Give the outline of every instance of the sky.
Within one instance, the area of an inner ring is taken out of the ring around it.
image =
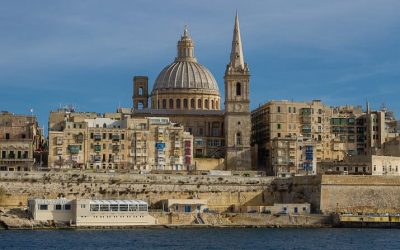
[[[367,99],[373,109],[379,109],[384,105],[398,114],[400,109],[399,97],[400,87],[400,0],[284,0],[262,0],[258,1],[214,0],[191,1],[183,0],[158,1],[140,0],[74,0],[64,1],[42,0],[0,0],[0,109],[20,114],[30,114],[31,107],[46,130],[49,112],[65,105],[74,105],[78,111],[113,112],[118,107],[132,107],[132,78],[136,75],[148,75],[150,90],[159,72],[174,60],[176,53],[176,44],[186,24],[195,43],[195,52],[198,62],[210,69],[217,81],[223,97],[223,74],[229,59],[235,12],[238,11],[245,59],[249,66],[251,74],[251,109],[270,100],[281,100],[308,101],[319,98],[329,106],[348,105],[365,105]]]

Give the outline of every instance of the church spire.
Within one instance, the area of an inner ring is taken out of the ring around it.
[[[232,44],[232,48],[230,57],[230,61],[229,65],[235,69],[243,69],[245,68],[244,59],[241,40],[239,22],[238,16],[238,12],[236,10],[235,22],[233,36]]]

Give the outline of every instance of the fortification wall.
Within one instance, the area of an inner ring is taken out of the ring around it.
[[[339,212],[344,213],[400,213],[400,177],[392,176],[339,176],[323,175],[321,181],[321,211],[325,213]]]
[[[15,172],[0,173],[0,187],[2,191],[0,195],[0,206],[12,207],[25,206],[28,197],[56,198],[62,196],[68,198],[126,199],[142,199],[148,201],[153,208],[162,208],[162,200],[172,198],[176,199],[197,197],[201,199],[207,199],[211,210],[222,211],[229,211],[231,207],[247,205],[274,204],[271,196],[266,195],[265,190],[275,178],[269,177],[256,178],[250,177],[228,176],[205,176],[151,175],[115,174],[60,173],[49,173],[31,172],[21,173]]]

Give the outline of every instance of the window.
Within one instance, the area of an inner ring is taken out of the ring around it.
[[[279,106],[277,106],[277,113],[280,113],[281,111],[281,107]]]
[[[110,211],[118,211],[118,204],[111,204],[110,207]]]
[[[39,210],[48,210],[48,205],[46,204],[43,204],[39,205]]]
[[[163,99],[162,102],[162,108],[165,109],[167,108],[167,104],[166,99]]]
[[[103,125],[103,128],[106,128],[107,126],[105,122]]]
[[[193,99],[191,99],[190,103],[191,109],[195,109],[195,100]]]
[[[62,210],[62,205],[60,204],[56,204],[55,206],[55,210]]]
[[[236,135],[236,143],[237,145],[241,145],[242,143],[241,133],[239,131]]]
[[[184,109],[188,109],[188,100],[186,99],[183,100],[183,105]]]
[[[277,124],[277,129],[281,129],[281,124]]]
[[[143,95],[143,89],[141,86],[138,90],[138,95],[141,96]]]
[[[288,107],[288,113],[291,113],[291,107]]]
[[[173,109],[173,103],[174,105],[173,99],[169,99],[169,109]]]
[[[65,204],[64,207],[65,210],[71,210],[71,205],[69,204]]]
[[[320,117],[318,117],[318,123],[321,123],[322,122],[322,118]]]
[[[126,204],[123,204],[119,205],[119,211],[128,211],[128,205]]]
[[[124,136],[125,138],[124,134],[121,134],[121,140],[124,140]]]
[[[99,205],[95,204],[91,204],[90,207],[90,211],[99,211]]]
[[[176,101],[176,108],[179,109],[181,108],[181,101],[182,100],[178,99]]]
[[[202,107],[202,100],[200,99],[198,99],[198,104],[197,105],[200,110]]]
[[[26,135],[24,134],[22,134],[22,139],[25,139],[26,137]]]
[[[208,109],[209,109],[209,102],[207,98],[205,101],[205,108]]]
[[[10,134],[8,133],[5,134],[5,139],[8,139],[6,140],[10,139]]]
[[[241,96],[241,83],[237,82],[239,83],[236,83],[236,94],[237,96]]]

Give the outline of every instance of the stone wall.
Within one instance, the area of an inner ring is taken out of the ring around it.
[[[321,202],[320,206],[323,213],[341,212],[342,213],[400,213],[400,178],[393,176],[339,176],[323,175],[321,181]]]
[[[194,198],[207,199],[210,210],[221,211],[228,211],[235,206],[273,204],[272,197],[264,194],[267,188],[274,179],[273,177],[250,177],[228,176],[154,175],[108,174],[67,173],[16,172],[0,173],[0,187],[3,193],[0,197],[0,206],[26,206],[27,197],[54,198],[61,196],[68,198],[126,199],[142,199],[148,201],[152,208],[162,208],[162,200],[173,198],[177,199]]]

